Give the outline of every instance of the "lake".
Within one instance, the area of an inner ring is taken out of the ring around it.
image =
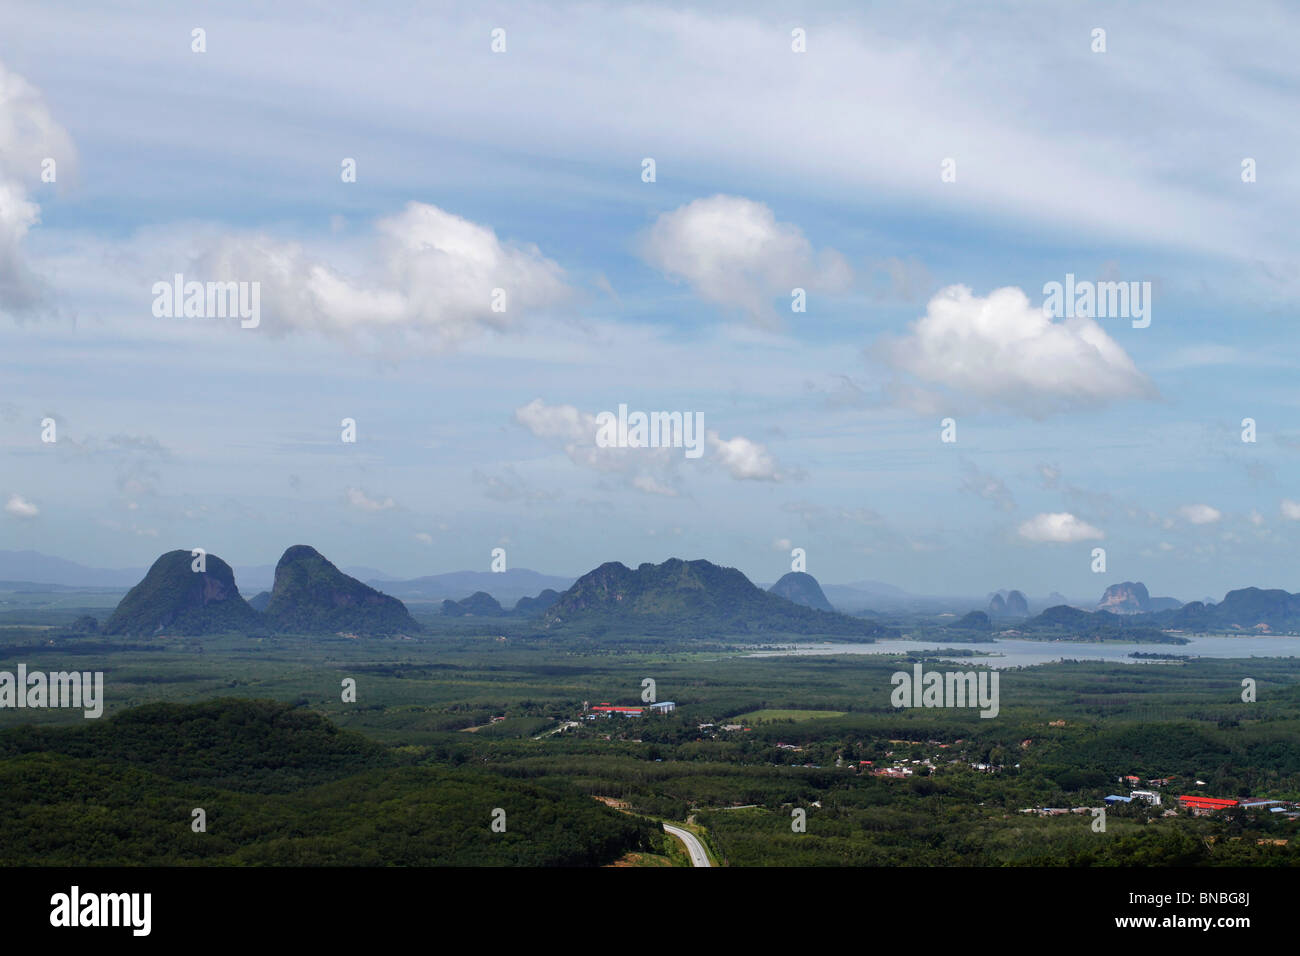
[[[1030,666],[1060,661],[1064,659],[1140,664],[1163,662],[1127,657],[1132,652],[1170,654],[1197,657],[1228,659],[1259,657],[1300,657],[1300,637],[1220,636],[1189,636],[1189,643],[1182,645],[1137,643],[1097,643],[1062,641],[1041,641],[1007,638],[988,643],[968,644],[937,640],[890,639],[870,644],[819,644],[797,645],[787,649],[754,651],[745,656],[758,657],[855,654],[906,655],[943,649],[968,648],[978,653],[993,655],[969,658],[945,657],[940,659],[1004,668]]]

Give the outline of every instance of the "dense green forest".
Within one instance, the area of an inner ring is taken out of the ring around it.
[[[1300,823],[1283,813],[1241,809],[1198,818],[1176,808],[1179,793],[1300,801],[1300,670],[1293,659],[1158,659],[1142,663],[1069,662],[1000,671],[999,717],[982,720],[976,710],[891,707],[891,674],[918,661],[931,668],[981,669],[984,647],[939,653],[752,658],[744,649],[657,638],[645,645],[539,634],[528,621],[449,619],[422,639],[360,641],[324,635],[263,634],[113,639],[71,628],[65,625],[3,628],[0,655],[34,669],[96,668],[105,671],[106,716],[98,722],[64,710],[0,710],[0,860],[8,864],[149,862],[589,865],[629,858],[685,861],[657,828],[657,820],[694,821],[718,861],[732,865],[1207,865],[1297,863]],[[1127,794],[1126,775],[1164,779],[1159,808],[1139,803],[1108,807],[1106,831],[1095,832],[1091,812],[1111,793]],[[677,708],[671,714],[585,719],[584,701],[640,705],[646,678]],[[192,833],[189,813],[200,806],[208,813],[207,833]],[[494,808],[507,811],[506,833],[489,829]],[[790,830],[795,809],[806,812],[806,833]],[[1242,678],[1256,682],[1256,700],[1243,700]],[[355,701],[340,691],[355,680]]]
[[[646,820],[616,812],[563,785],[531,785],[468,769],[410,765],[411,757],[336,728],[318,715],[275,702],[220,700],[194,705],[156,705],[122,712],[109,721],[86,728],[17,728],[0,732],[0,865],[190,864],[345,865],[600,865],[659,842],[655,827]],[[205,832],[191,829],[195,807],[205,811]],[[504,810],[504,831],[492,830],[493,812]]]

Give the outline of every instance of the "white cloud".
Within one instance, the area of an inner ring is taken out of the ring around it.
[[[641,253],[645,260],[672,278],[685,280],[699,297],[718,305],[742,309],[749,318],[765,326],[778,325],[771,301],[779,295],[789,303],[793,288],[803,288],[807,294],[843,291],[852,283],[852,271],[842,256],[832,248],[816,253],[797,225],[777,221],[769,206],[743,197],[717,195],[696,200],[660,217],[642,240]]]
[[[15,492],[9,498],[5,506],[5,511],[12,515],[23,518],[29,518],[36,517],[40,512],[37,506]]]
[[[569,292],[559,265],[543,256],[535,245],[500,241],[493,230],[428,204],[410,201],[402,212],[375,223],[376,240],[367,253],[370,271],[362,277],[346,276],[339,268],[309,254],[299,245],[260,236],[223,236],[194,263],[207,279],[259,281],[264,324],[273,331],[315,331],[342,337],[398,335],[411,342],[430,341],[440,346],[452,345],[485,328],[506,329],[516,325],[524,314],[562,302]],[[496,299],[498,289],[504,291],[504,300]],[[493,309],[499,300],[505,309]]]
[[[790,539],[782,538],[774,540],[772,545],[774,550],[789,552],[792,548],[792,543]]]
[[[1052,412],[1099,405],[1125,399],[1155,398],[1155,388],[1122,348],[1092,319],[1080,316],[1056,322],[1039,307],[1033,306],[1024,292],[1016,287],[999,288],[985,297],[976,296],[964,285],[946,286],[929,301],[926,314],[911,325],[909,334],[901,338],[883,337],[870,352],[888,365],[928,386],[937,386],[976,402],[1004,406],[1038,418]]]
[[[645,493],[666,496],[679,495],[681,463],[687,460],[684,449],[668,446],[630,448],[597,446],[596,441],[598,426],[596,416],[569,405],[547,405],[539,398],[515,410],[515,420],[537,437],[561,448],[574,464],[603,473],[624,476],[632,487]],[[766,447],[741,435],[724,441],[715,430],[705,432],[704,442],[708,449],[699,460],[718,464],[735,480],[783,481],[786,477]]]
[[[431,545],[434,539],[432,535],[426,532],[416,532],[413,537],[420,542],[427,545]]]
[[[571,405],[547,405],[539,398],[517,409],[514,415],[516,422],[528,429],[533,435],[562,450],[574,464],[603,474],[621,476],[633,489],[649,494],[671,496],[676,494],[677,468],[684,455],[683,450],[669,447],[651,447],[641,448],[599,447],[596,443],[598,426],[595,414],[583,412]]]
[[[1284,518],[1291,520],[1300,520],[1300,503],[1289,499],[1283,499],[1281,503],[1281,512]]]
[[[65,179],[72,174],[76,158],[70,137],[54,120],[38,90],[20,76],[9,71],[0,62],[0,310],[21,312],[36,304],[42,292],[42,282],[29,267],[22,249],[23,239],[40,218],[40,206],[28,198],[25,183],[39,183],[43,161],[53,159],[57,176]]]
[[[21,248],[22,242],[29,229],[39,221],[39,206],[27,200],[25,190],[18,182],[0,180],[0,307],[17,311],[27,309],[37,301],[39,282],[27,264]]]
[[[715,457],[732,478],[740,480],[782,481],[786,477],[779,469],[778,464],[765,446],[741,436],[726,440],[721,439],[717,432],[710,431],[706,433],[708,443]]]
[[[395,501],[390,497],[386,497],[382,500],[370,497],[364,490],[354,487],[349,487],[346,493],[350,505],[360,510],[372,512],[392,509],[396,507]]]
[[[1191,524],[1198,525],[1212,524],[1219,521],[1222,517],[1222,513],[1211,506],[1199,503],[1180,507],[1178,511],[1179,515]]]
[[[1018,533],[1024,539],[1038,543],[1070,543],[1102,539],[1104,535],[1102,531],[1082,521],[1068,511],[1058,513],[1041,513],[1019,525]]]
[[[598,449],[595,440],[598,428],[595,415],[582,412],[572,405],[547,405],[539,398],[515,410],[514,419],[537,437],[559,445],[575,463],[600,470],[620,470],[611,464],[612,456],[598,454],[612,449]]]

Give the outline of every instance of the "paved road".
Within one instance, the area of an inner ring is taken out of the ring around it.
[[[679,839],[685,844],[694,867],[711,867],[709,859],[702,843],[694,834],[687,830],[664,823],[663,827],[665,831]]]

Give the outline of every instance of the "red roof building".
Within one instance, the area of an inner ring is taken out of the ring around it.
[[[1183,808],[1190,809],[1217,810],[1238,806],[1238,801],[1234,799],[1213,798],[1187,795],[1178,796],[1179,805]]]

